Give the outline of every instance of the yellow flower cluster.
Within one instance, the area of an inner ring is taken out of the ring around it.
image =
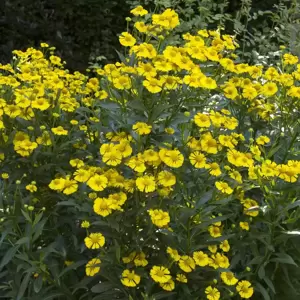
[[[193,280],[192,272],[213,272],[228,289],[244,298],[251,298],[255,290],[249,281],[240,280],[241,276],[230,269],[233,245],[226,239],[218,240],[229,233],[242,238],[254,225],[262,205],[268,203],[269,192],[279,184],[298,183],[300,171],[300,161],[293,159],[280,160],[274,156],[272,144],[277,142],[270,130],[261,131],[245,130],[244,122],[260,118],[268,124],[281,117],[280,127],[286,126],[285,114],[300,97],[300,89],[296,83],[300,78],[300,66],[297,57],[287,53],[283,55],[283,72],[274,67],[253,66],[235,61],[234,50],[238,46],[231,36],[221,34],[219,30],[214,31],[203,29],[194,34],[186,33],[178,46],[170,45],[168,38],[179,23],[178,15],[171,8],[147,18],[148,11],[139,6],[131,11],[135,18],[133,33],[123,32],[119,38],[121,44],[129,49],[129,54],[123,61],[95,69],[95,77],[90,78],[78,72],[72,74],[63,67],[64,63],[43,43],[43,51],[31,48],[25,51],[14,51],[16,66],[0,65],[0,142],[6,150],[0,153],[1,178],[10,181],[9,161],[22,158],[18,164],[34,164],[33,169],[48,163],[47,156],[50,152],[56,158],[64,157],[63,163],[50,172],[51,177],[42,188],[62,199],[74,199],[81,205],[82,201],[91,208],[91,216],[84,215],[80,226],[88,231],[91,227],[96,232],[88,233],[83,241],[88,249],[96,249],[98,255],[86,263],[86,276],[93,276],[100,272],[100,264],[113,243],[107,242],[110,238],[94,229],[98,220],[122,223],[122,215],[129,211],[131,226],[126,225],[120,252],[122,256],[120,281],[124,286],[132,288],[143,283],[143,277],[149,276],[164,290],[171,291],[181,284],[187,284]],[[212,193],[208,203],[217,207],[222,205],[238,214],[227,223],[221,211],[206,212],[200,199],[203,191]],[[221,296],[228,297],[227,292],[210,285],[201,291],[210,300],[218,300]],[[161,236],[175,236],[184,232],[187,242],[181,239],[177,250],[164,242]],[[35,195],[39,190],[38,178],[24,179],[26,192]],[[192,242],[197,240],[197,235],[201,235],[202,248],[193,249]],[[265,197],[256,197],[250,193],[251,189],[260,189]],[[147,272],[134,271],[133,267],[145,268]],[[157,258],[165,248],[168,255]],[[114,113],[114,105],[118,107],[119,115]]]

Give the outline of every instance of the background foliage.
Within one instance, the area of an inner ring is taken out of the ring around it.
[[[11,52],[15,49],[25,49],[31,46],[37,46],[41,42],[45,41],[59,49],[58,54],[66,60],[71,70],[84,70],[88,65],[89,61],[101,61],[105,57],[107,62],[112,62],[118,57],[115,50],[119,50],[117,34],[121,32],[125,25],[125,19],[130,9],[138,4],[144,5],[148,10],[152,10],[156,7],[174,7],[184,21],[177,31],[184,32],[193,27],[214,28],[219,25],[224,26],[229,33],[237,33],[241,46],[240,52],[250,60],[255,60],[259,54],[266,55],[271,51],[276,51],[279,44],[292,44],[293,52],[299,52],[298,22],[299,18],[299,5],[296,0],[269,0],[263,1],[239,0],[219,0],[215,1],[205,0],[157,0],[153,1],[147,0],[138,1],[134,0],[119,1],[101,0],[42,0],[38,1],[30,0],[3,0],[0,4],[1,15],[0,20],[0,63],[8,62],[11,58]]]

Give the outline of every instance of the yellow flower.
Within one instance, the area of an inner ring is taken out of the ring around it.
[[[51,128],[51,131],[56,135],[68,135],[68,130],[66,130],[61,126],[57,126],[59,127]]]
[[[193,258],[196,264],[197,265],[202,267],[207,266],[209,262],[209,258],[207,254],[202,251],[198,251],[193,253]]]
[[[152,223],[158,227],[160,227],[158,228],[164,227],[168,225],[170,221],[170,218],[169,213],[159,209],[153,209],[155,210],[149,209],[148,212],[151,218]]]
[[[219,135],[218,139],[220,144],[223,146],[230,148],[228,149],[234,149],[237,144],[237,140],[235,140],[232,136],[228,135]]]
[[[94,202],[93,209],[95,213],[104,217],[105,217],[111,214],[112,212],[112,201],[111,199],[101,198],[96,198]]]
[[[173,277],[171,277],[169,269],[163,266],[153,266],[151,270],[150,271],[150,275],[155,282],[162,283],[166,283]]]
[[[86,228],[86,229],[90,227],[90,222],[86,220],[84,220],[83,222],[82,220],[81,227],[82,228]]]
[[[166,9],[162,14],[153,14],[152,17],[152,21],[153,25],[159,25],[165,28],[166,29],[172,29],[179,25],[179,19],[178,15],[174,10],[170,9]]]
[[[271,82],[267,82],[267,83],[263,85],[261,93],[267,97],[273,96],[273,95],[277,93],[278,89],[277,85],[275,83]]]
[[[219,163],[214,163],[216,162],[209,164],[205,167],[208,169],[209,169],[209,174],[215,176],[220,176],[222,173],[219,165],[217,164]]]
[[[135,123],[132,127],[133,130],[140,135],[147,135],[151,132],[152,126],[147,124],[143,122],[139,122]]]
[[[208,228],[208,230],[211,236],[215,238],[222,236],[222,228],[218,227],[219,226],[210,225]]]
[[[195,151],[190,154],[189,159],[192,165],[196,168],[205,168],[206,166],[206,158],[204,154],[199,151]]]
[[[93,258],[93,259],[89,261],[86,265],[85,271],[86,269],[86,275],[89,276],[93,276],[99,272],[100,271],[100,267],[99,265],[101,262],[101,260],[97,258]]]
[[[85,244],[87,248],[92,249],[98,249],[104,246],[105,242],[105,240],[104,236],[100,233],[91,233],[89,236],[84,239]]]
[[[244,214],[254,217],[256,217],[259,213],[258,207],[259,208],[257,201],[256,203],[256,201],[249,198],[246,199],[241,201],[244,207]]]
[[[114,150],[108,151],[103,155],[102,159],[104,163],[111,166],[115,166],[119,165],[122,161],[122,153],[116,149],[112,149]]]
[[[243,230],[249,231],[249,223],[247,222],[240,222],[239,225]]]
[[[218,249],[217,245],[210,245],[209,244],[208,249],[211,253],[216,253]]]
[[[186,256],[181,256],[181,257],[178,264],[180,268],[181,269],[185,272],[192,272],[195,268],[195,262],[193,258],[189,256],[185,255]]]
[[[167,166],[175,168],[178,168],[182,166],[184,160],[184,156],[179,152],[181,151],[174,149],[175,150],[170,150],[162,149],[159,151],[159,155],[161,159]]]
[[[130,156],[132,153],[132,147],[130,146],[130,142],[126,140],[124,141],[120,141],[120,142],[115,148],[122,156],[124,158]]]
[[[238,280],[234,275],[232,272],[221,272],[221,278],[223,282],[227,285],[235,285],[238,281]]]
[[[176,179],[175,175],[174,175],[170,172],[166,171],[162,171],[158,173],[157,178],[159,184],[165,187],[168,187],[173,185],[176,184]]]
[[[292,64],[297,64],[299,59],[298,58],[297,56],[287,53],[283,55],[284,64],[287,65],[287,64],[294,65]]]
[[[2,179],[8,179],[9,178],[9,174],[7,173],[2,173],[1,175]]]
[[[78,159],[73,159],[69,161],[70,165],[73,167],[75,167],[80,168],[84,166],[84,162],[82,160]]]
[[[131,87],[132,86],[130,77],[126,75],[122,75],[115,77],[113,80],[114,87],[116,87],[118,89],[122,90],[126,89],[130,89]]]
[[[171,257],[174,261],[179,261],[181,256],[179,254],[177,250],[175,249],[170,248],[172,247],[168,247],[167,250],[167,252]]]
[[[119,40],[121,45],[128,47],[134,46],[136,42],[136,40],[131,34],[127,32],[124,32],[120,35]]]
[[[161,286],[164,290],[168,291],[170,291],[174,290],[175,286],[175,282],[171,279],[169,280],[165,283],[160,283],[160,288]]]
[[[50,135],[50,133],[46,131],[44,131],[41,136],[36,138],[36,141],[39,145],[50,146],[52,145],[52,141]]]
[[[155,191],[156,187],[155,178],[152,176],[145,175],[147,176],[143,176],[136,179],[136,185],[138,189],[139,190],[143,192],[147,193]]]
[[[228,258],[223,254],[217,253],[216,254],[211,256],[210,260],[209,265],[215,269],[219,268],[223,268],[225,269],[229,267],[230,265]]]
[[[32,193],[37,191],[37,188],[35,184],[30,184],[26,186],[26,190],[30,191]]]
[[[256,143],[259,145],[263,145],[269,142],[270,142],[270,138],[266,136],[261,136],[257,138],[256,139]]]
[[[36,142],[32,142],[29,140],[23,140],[25,141],[17,142],[15,143],[14,150],[19,154],[24,157],[29,156],[33,151],[35,149],[39,146],[38,145]]]
[[[130,167],[132,169],[137,172],[142,173],[146,170],[146,165],[145,167],[144,159],[140,156],[136,157],[131,157],[129,161],[127,161],[126,165]]]
[[[221,242],[220,247],[220,249],[224,251],[225,252],[229,252],[230,248],[230,246],[228,240],[223,240],[225,241]]]
[[[201,145],[202,151],[212,154],[216,154],[218,151],[218,147],[217,140],[212,137],[211,133],[207,133],[201,137]]]
[[[65,179],[61,178],[57,178],[57,179],[52,180],[49,185],[50,189],[54,190],[58,190],[59,191],[63,190],[63,189],[65,185]]]
[[[226,182],[221,181],[217,181],[215,184],[216,188],[223,193],[228,194],[232,194],[233,190]]]
[[[64,183],[63,192],[64,194],[69,195],[76,192],[78,188],[78,185],[76,181],[74,180],[69,179],[65,179]]]
[[[134,26],[139,32],[143,33],[147,32],[148,28],[148,26],[143,22],[135,22]]]
[[[127,269],[122,272],[122,276],[121,281],[123,285],[129,287],[133,287],[137,286],[140,282],[140,276],[135,273],[134,270],[131,271]]]
[[[238,292],[242,299],[243,298],[247,299],[249,298],[253,295],[254,291],[253,287],[251,287],[251,283],[249,281],[243,280],[241,281],[239,281],[237,286],[236,287],[237,292]]]
[[[134,258],[133,263],[134,261],[135,266],[139,267],[140,266],[144,267],[148,265],[148,259],[147,261],[145,253],[141,252],[139,253],[137,253]]]
[[[108,182],[107,178],[103,175],[94,174],[88,181],[87,184],[92,190],[97,191],[103,191],[107,186]]]
[[[183,283],[187,283],[188,281],[186,275],[179,273],[178,273],[176,277],[176,280]]]
[[[225,97],[230,98],[228,99],[234,100],[236,99],[238,95],[238,91],[237,88],[233,85],[225,85],[227,86],[223,89]]]
[[[141,6],[140,5],[136,7],[129,12],[136,16],[143,16],[147,14],[149,12]]]
[[[47,48],[50,46],[46,43],[42,42],[41,44],[40,42],[40,46],[43,48]]]
[[[159,80],[155,78],[151,77],[147,77],[147,79],[143,81],[143,86],[151,93],[159,93],[162,89],[162,82]]]
[[[206,296],[208,300],[219,300],[220,298],[220,293],[217,288],[213,288],[212,286],[208,286],[205,290],[205,292],[207,296]]]
[[[87,182],[91,176],[91,174],[89,170],[83,169],[78,169],[74,172],[73,176],[74,174],[74,179],[79,182]]]
[[[37,99],[33,101],[32,100],[31,107],[37,109],[38,109],[42,111],[46,110],[50,107],[50,103],[44,98],[39,98]]]

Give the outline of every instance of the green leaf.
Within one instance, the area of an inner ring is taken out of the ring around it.
[[[87,262],[84,260],[83,260],[73,263],[63,270],[58,276],[58,278],[62,277],[65,274],[71,270],[74,270],[81,266],[85,264]]]
[[[59,296],[64,296],[64,294],[60,292],[55,292],[51,294],[45,297],[45,299],[43,296],[43,300],[54,300],[58,299]]]
[[[31,272],[27,272],[27,273],[23,279],[20,287],[18,293],[16,300],[21,300],[28,286],[29,281],[32,275]]]
[[[300,206],[300,200],[298,200],[290,204],[288,204],[285,208],[285,210],[288,210],[293,208],[298,207]]]
[[[10,248],[5,254],[2,259],[0,266],[0,270],[11,261],[11,260],[15,255],[18,250],[18,249],[20,246],[21,245],[17,245],[17,246]]]
[[[40,221],[43,215],[43,212],[42,212],[38,214],[37,214],[34,220],[33,225],[34,226]]]
[[[173,295],[175,295],[178,293],[174,292],[169,293],[171,292],[166,293],[168,292],[159,292],[161,293],[157,293],[153,295],[153,298],[156,300],[167,298],[168,298]]]
[[[128,101],[127,103],[127,107],[131,107],[130,108],[144,112],[147,110],[143,103],[139,100],[131,100],[133,101]]]
[[[40,275],[34,280],[34,282],[33,286],[34,290],[35,293],[39,293],[42,288],[43,284],[43,277],[44,276]]]
[[[263,279],[268,286],[272,291],[275,295],[276,293],[276,291],[274,286],[272,282],[268,277],[264,277]]]
[[[26,211],[21,210],[22,213],[26,220],[30,223],[32,223],[32,221],[30,217]]]
[[[29,237],[24,237],[20,239],[16,242],[16,245],[21,245],[27,243],[28,246],[30,241]]]
[[[91,290],[94,293],[103,293],[109,290],[114,288],[114,285],[109,282],[101,282],[103,283],[99,283],[92,287]]]
[[[196,200],[196,206],[194,206],[198,209],[201,206],[208,202],[211,198],[212,196],[213,190],[211,190],[207,192],[200,197],[199,201]]]
[[[118,110],[120,109],[120,105],[118,103],[110,101],[102,101],[98,103],[97,106],[101,106],[99,107],[109,110]]]
[[[265,269],[263,265],[261,266],[260,267],[258,271],[258,275],[260,279],[263,279],[265,276]]]
[[[274,258],[270,259],[270,261],[277,262],[285,264],[289,264],[293,265],[298,266],[295,262],[293,258],[289,255],[285,253],[276,253],[277,258]]]
[[[42,233],[45,223],[46,225],[47,219],[44,219],[36,225],[35,230],[33,237],[33,239],[31,240],[36,241]]]
[[[261,293],[264,299],[265,300],[271,300],[271,299],[267,291],[260,283],[256,283],[255,288],[255,289]]]

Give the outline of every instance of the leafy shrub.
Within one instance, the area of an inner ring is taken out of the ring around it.
[[[85,70],[90,60],[96,56],[105,56],[108,61],[114,61],[117,57],[115,50],[118,46],[117,33],[124,29],[124,16],[128,11],[128,7],[121,1],[70,0],[42,0],[38,1],[26,0],[6,0],[0,2],[1,18],[1,24],[0,31],[1,35],[0,62],[9,62],[12,50],[38,46],[41,41],[45,41],[58,48],[60,56],[67,60],[69,68],[73,70]]]
[[[48,45],[43,43],[42,50],[15,51],[13,64],[2,65],[0,110],[1,150],[1,192],[0,287],[2,297],[9,299],[192,299],[238,299],[242,298],[265,299],[298,299],[300,290],[299,273],[299,172],[299,127],[300,69],[297,57],[280,50],[281,59],[272,66],[250,65],[242,62],[234,53],[238,45],[232,37],[217,30],[200,30],[196,33],[185,33],[180,40],[174,40],[173,31],[179,24],[178,14],[169,9],[160,14],[150,15],[141,7],[132,11],[135,23],[133,33],[123,32],[118,39],[126,49],[120,56],[121,62],[94,69],[94,77],[90,78],[78,72],[70,73]]]
[[[211,29],[219,27],[225,29],[228,34],[235,35],[241,47],[236,52],[241,55],[243,59],[253,63],[262,63],[262,55],[267,64],[271,64],[273,59],[277,54],[277,50],[280,45],[289,45],[294,54],[300,55],[299,19],[300,5],[297,1],[282,0],[278,1],[273,0],[261,1],[244,0],[240,1],[230,0],[220,0],[216,1],[202,0],[191,0],[187,1],[179,0],[160,0],[152,1],[145,0],[141,1],[127,1],[134,7],[137,3],[141,3],[154,10],[156,6],[167,8],[174,8],[179,15],[183,22],[176,30],[181,33],[192,30],[190,28],[205,28]]]

